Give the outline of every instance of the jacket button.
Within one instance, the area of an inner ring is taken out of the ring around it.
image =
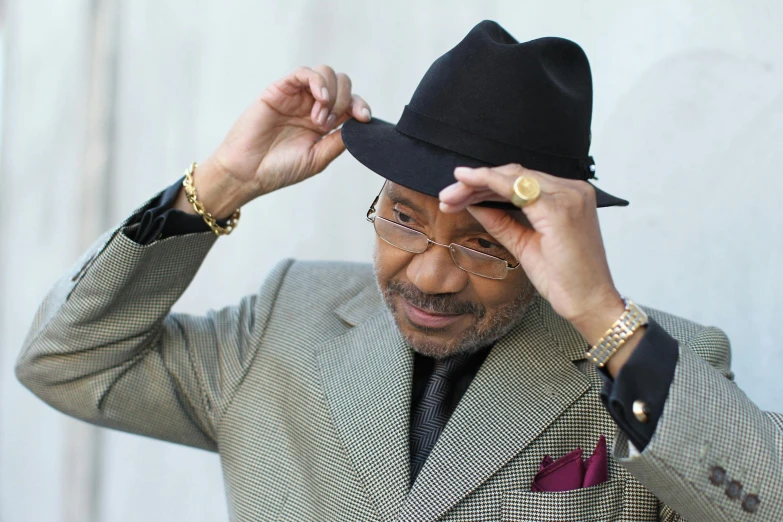
[[[710,475],[709,479],[712,484],[718,486],[722,485],[725,481],[726,477],[726,470],[719,466],[713,466],[710,471]]]
[[[649,408],[646,403],[640,400],[633,401],[632,408],[633,414],[640,423],[647,423],[649,419]]]
[[[750,494],[745,497],[745,498],[742,504],[742,507],[746,512],[753,513],[759,508],[760,502],[757,496],[758,495]]]
[[[738,481],[734,480],[729,482],[726,487],[725,492],[728,498],[733,499],[737,499],[741,496],[742,492],[742,485]]]

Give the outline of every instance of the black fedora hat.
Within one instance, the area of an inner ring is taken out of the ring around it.
[[[495,21],[483,21],[474,27],[460,43],[433,63],[425,75],[396,125],[376,118],[367,124],[349,119],[342,128],[343,140],[349,152],[369,169],[394,182],[422,193],[437,197],[440,191],[454,181],[453,171],[457,166],[479,167],[518,163],[528,168],[565,178],[588,180],[596,178],[593,158],[589,155],[592,108],[592,85],[590,67],[584,51],[575,43],[566,39],[550,37],[519,43]],[[624,206],[629,203],[596,188],[598,207]],[[486,202],[488,206],[515,208],[511,204]]]

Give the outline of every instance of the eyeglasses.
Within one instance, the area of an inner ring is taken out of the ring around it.
[[[469,273],[482,277],[498,280],[506,278],[509,271],[519,268],[519,263],[512,265],[505,260],[455,243],[446,245],[434,241],[421,232],[376,215],[376,206],[380,196],[377,196],[368,211],[366,217],[369,222],[373,223],[376,234],[385,242],[399,249],[415,254],[424,253],[432,244],[449,249],[453,262],[461,269]]]

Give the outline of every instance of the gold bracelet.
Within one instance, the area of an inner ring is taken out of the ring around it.
[[[600,368],[604,367],[612,357],[639,328],[648,324],[648,317],[645,312],[629,299],[624,298],[625,304],[625,310],[621,316],[604,335],[586,354],[587,358],[594,364]]]
[[[207,211],[204,206],[198,199],[196,190],[193,179],[193,175],[197,166],[197,162],[193,162],[185,173],[185,177],[182,184],[183,185],[188,202],[192,204],[195,212],[201,216],[216,236],[227,235],[231,234],[238,224],[240,216],[240,209],[237,209],[228,219],[227,225],[224,228],[217,224],[217,220]]]

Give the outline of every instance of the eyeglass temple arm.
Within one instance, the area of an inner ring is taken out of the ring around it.
[[[385,180],[381,188],[381,189],[368,210],[366,217],[367,221],[371,222],[374,220],[374,216],[372,216],[376,211],[376,206],[388,180]]]
[[[373,214],[376,212],[376,208],[375,208],[380,196],[380,193],[374,200],[367,212],[366,217],[367,221],[371,222],[375,219],[374,218]]]

